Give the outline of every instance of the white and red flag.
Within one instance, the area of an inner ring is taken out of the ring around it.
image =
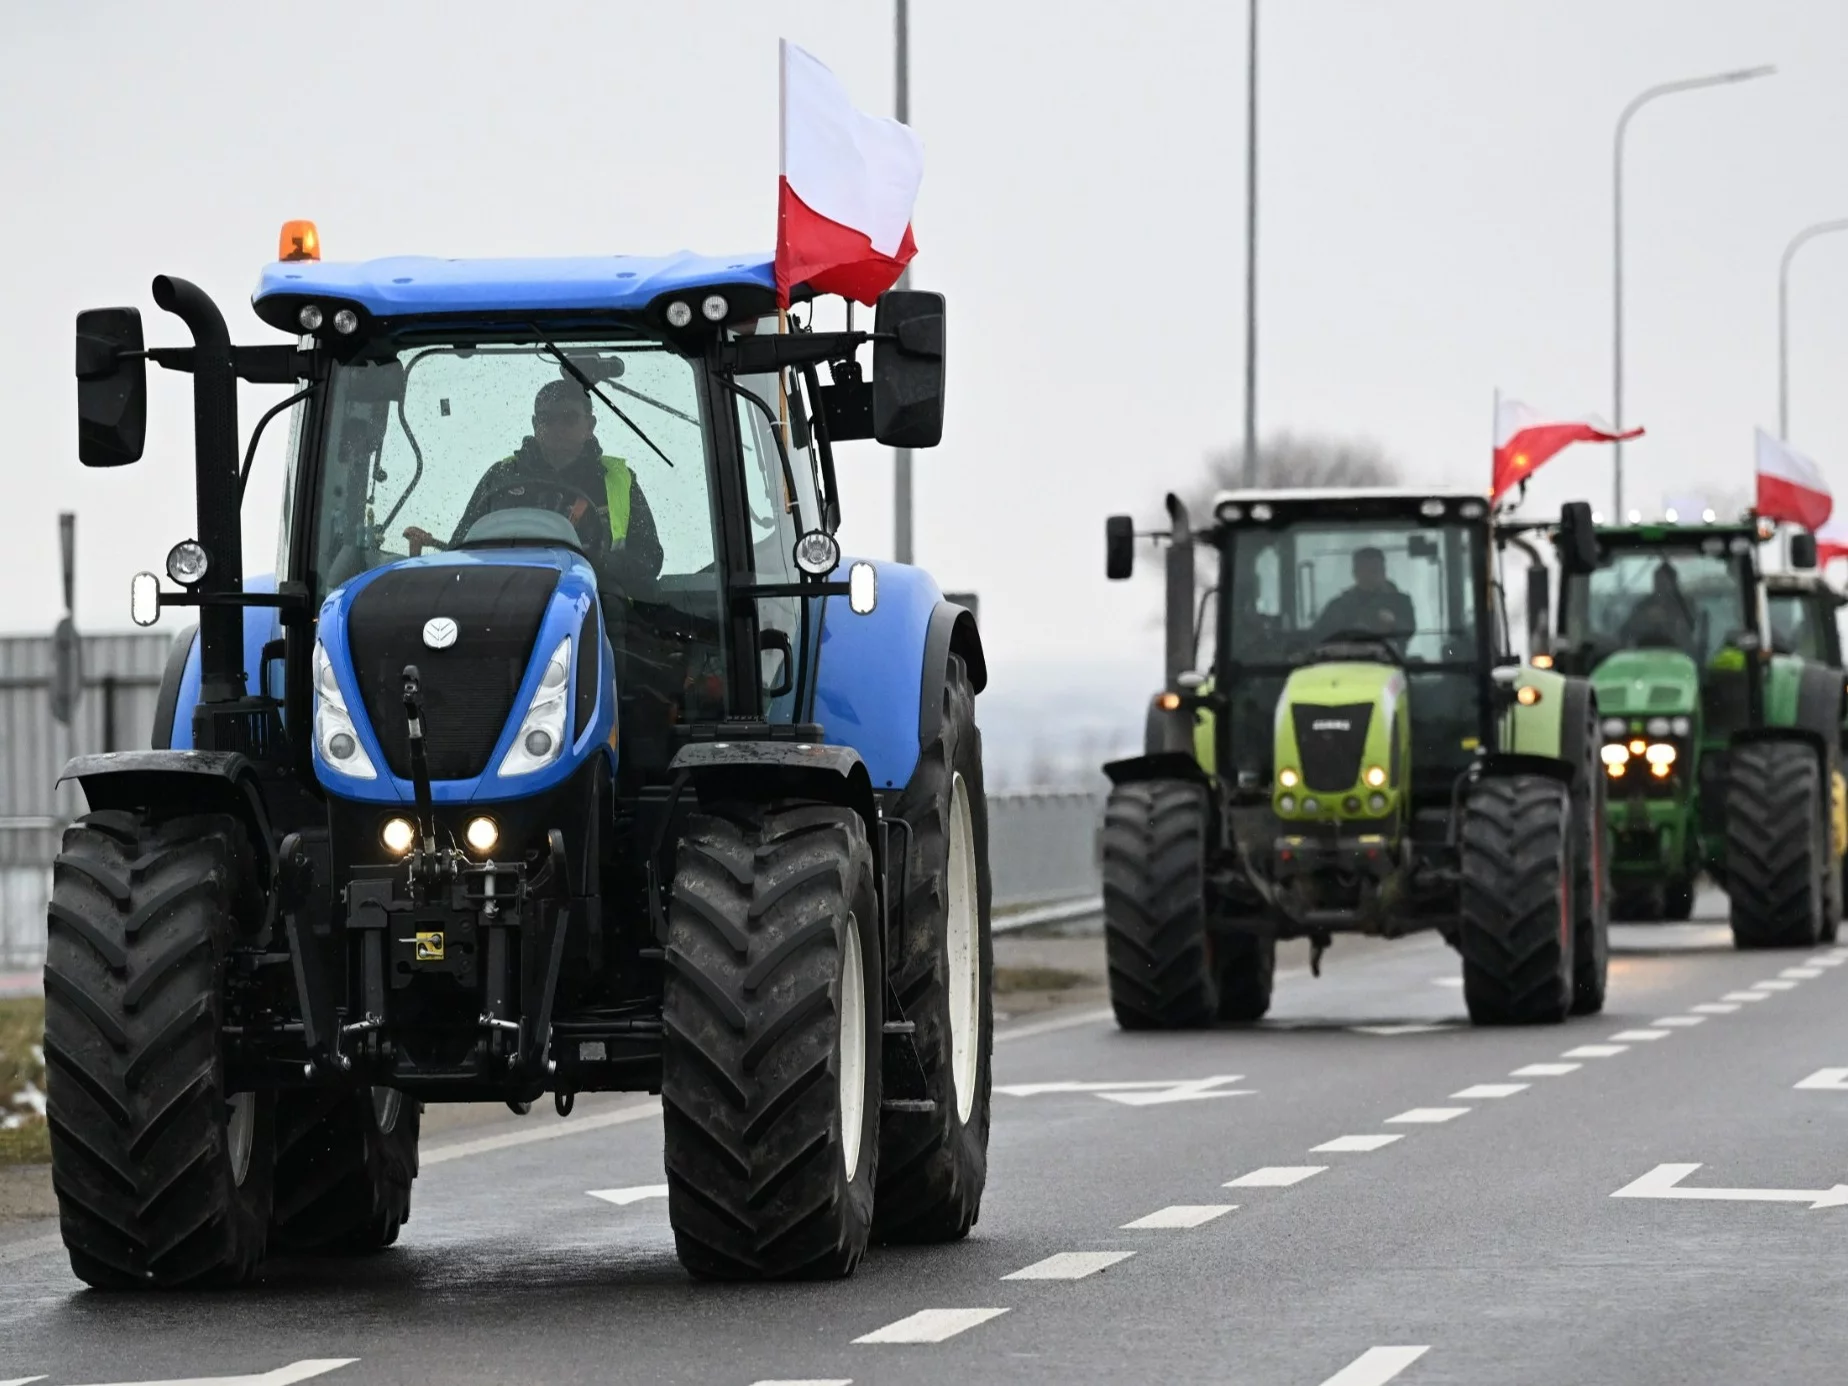
[[[1497,400],[1491,495],[1491,503],[1529,477],[1535,470],[1565,447],[1576,442],[1614,442],[1643,436],[1642,427],[1620,431],[1594,417],[1561,418],[1544,414],[1516,400]]]
[[[1848,557],[1848,519],[1833,516],[1816,533],[1819,567],[1839,558]]]
[[[784,39],[781,44],[781,159],[775,277],[780,301],[787,305],[791,289],[804,284],[813,292],[839,294],[869,305],[894,284],[916,251],[910,224],[923,170],[922,143],[907,125],[856,110],[835,74],[809,53]]]
[[[1756,511],[1760,517],[1797,524],[1812,531],[1819,531],[1830,518],[1832,511],[1832,495],[1818,465],[1813,460],[1758,428],[1755,432],[1757,484]]]

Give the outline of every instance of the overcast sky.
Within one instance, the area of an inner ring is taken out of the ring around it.
[[[0,414],[10,465],[0,629],[48,629],[57,616],[55,512],[80,511],[79,621],[92,630],[125,626],[128,577],[193,529],[187,382],[156,371],[149,457],[129,471],[87,473],[76,464],[71,321],[80,306],[139,303],[155,343],[185,340],[147,298],[154,273],[190,276],[218,297],[241,340],[276,340],[246,306],[284,218],[316,218],[329,258],[740,250],[773,244],[778,36],[821,56],[867,110],[891,110],[892,7],[881,0],[602,0],[598,3],[85,3],[0,0]],[[1664,99],[1636,118],[1629,142],[1629,418],[1650,430],[1629,452],[1633,505],[1702,492],[1749,496],[1752,426],[1775,426],[1776,266],[1785,241],[1807,222],[1848,215],[1848,4],[1825,0],[1266,0],[1262,35],[1259,427],[1375,438],[1420,482],[1487,485],[1493,389],[1551,411],[1610,411],[1611,127],[1625,100],[1652,82],[1776,62],[1773,79]],[[1231,0],[912,0],[912,117],[927,147],[915,279],[950,295],[950,404],[943,447],[918,459],[919,556],[945,586],[979,589],[991,662],[1020,680],[1048,664],[1134,659],[1155,679],[1154,583],[1105,584],[1101,520],[1116,509],[1153,515],[1164,490],[1190,481],[1206,451],[1238,436],[1242,414],[1244,6]],[[1793,276],[1792,439],[1840,476],[1848,451],[1848,234],[1806,248]],[[849,552],[890,554],[890,461],[861,444],[845,466]],[[1576,448],[1535,483],[1534,510],[1583,494],[1609,508],[1609,449]],[[273,550],[280,457],[268,449],[244,512],[251,569]],[[246,427],[266,396],[245,392]]]

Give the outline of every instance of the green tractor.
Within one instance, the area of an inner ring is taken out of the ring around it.
[[[1762,531],[1751,517],[1736,524],[1636,524],[1598,529],[1599,559],[1593,568],[1564,575],[1553,660],[1558,670],[1592,678],[1601,711],[1601,756],[1609,792],[1614,913],[1620,918],[1686,920],[1702,871],[1727,889],[1734,940],[1741,948],[1809,945],[1836,937],[1843,897],[1844,800],[1842,770],[1844,695],[1832,593],[1813,576],[1761,577],[1757,563]],[[1793,567],[1814,566],[1814,539],[1800,534],[1790,542]]]
[[[1166,544],[1166,683],[1149,710],[1144,755],[1104,766],[1112,783],[1103,836],[1106,934],[1113,1010],[1124,1029],[1182,1028],[1261,1018],[1270,1006],[1277,940],[1309,939],[1314,967],[1339,932],[1395,937],[1433,928],[1461,953],[1465,1001],[1476,1024],[1550,1023],[1603,1007],[1608,952],[1603,840],[1605,777],[1598,760],[1598,707],[1589,681],[1522,664],[1509,650],[1497,560],[1500,535],[1480,494],[1381,490],[1230,492],[1216,499],[1212,526],[1195,537],[1185,505],[1170,494]],[[1138,536],[1128,516],[1107,521],[1108,576],[1129,577]],[[1587,567],[1597,556],[1588,506],[1568,505],[1560,523]],[[1218,580],[1196,607],[1196,544],[1211,546]],[[1196,659],[1211,607],[1211,659]]]

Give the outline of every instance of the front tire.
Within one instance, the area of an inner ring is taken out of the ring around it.
[[[421,1104],[387,1087],[353,1091],[312,1089],[287,1092],[277,1099],[274,1199],[270,1240],[277,1250],[329,1254],[368,1254],[392,1246],[410,1215],[412,1187],[417,1174]]]
[[[76,1276],[98,1289],[167,1288],[239,1284],[253,1278],[264,1256],[271,1207],[272,1103],[268,1093],[230,1093],[221,1043],[230,955],[236,938],[260,918],[260,901],[247,869],[255,854],[241,824],[226,816],[189,816],[155,824],[137,812],[92,812],[65,831],[48,912],[45,1049],[53,1181],[59,1201],[62,1235]]]
[[[736,1280],[843,1278],[854,1270],[869,1241],[877,1170],[884,981],[872,856],[860,816],[835,805],[785,803],[767,807],[732,803],[693,820],[680,846],[669,916],[665,971],[662,1093],[670,1219],[680,1261],[697,1278]]]
[[[1205,787],[1183,780],[1154,780],[1115,786],[1107,801],[1103,840],[1104,923],[1111,1002],[1119,1026],[1129,1031],[1209,1027],[1217,1017],[1220,1003],[1219,969],[1208,922],[1204,863],[1210,817]]]
[[[1819,941],[1826,915],[1825,872],[1834,868],[1827,854],[1828,832],[1824,816],[1821,771],[1815,750],[1798,742],[1766,741],[1735,746],[1730,756],[1726,806],[1726,875],[1732,932],[1738,949],[1812,946]]]
[[[975,722],[974,691],[961,656],[950,655],[944,687],[941,732],[921,756],[898,805],[898,815],[910,825],[906,878],[888,889],[903,891],[902,951],[889,968],[901,1010],[915,1028],[912,1038],[934,1110],[888,1112],[881,1121],[874,1233],[882,1243],[935,1243],[963,1238],[977,1221],[985,1185],[991,1110],[992,988],[991,884],[980,734]]]
[[[1470,1018],[1477,1025],[1549,1024],[1563,1022],[1573,1007],[1575,987],[1570,796],[1564,786],[1544,776],[1516,775],[1483,779],[1470,793],[1463,809],[1461,829],[1462,907],[1457,943],[1463,964],[1464,994]]]

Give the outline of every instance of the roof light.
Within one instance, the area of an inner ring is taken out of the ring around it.
[[[1530,662],[1534,667],[1542,669],[1552,669],[1555,664],[1554,656],[1547,653],[1537,653],[1532,656]]]
[[[1677,523],[1679,519],[1678,512],[1676,508],[1671,507],[1666,509],[1664,517],[1666,521],[1671,524]]]
[[[1216,509],[1216,516],[1221,523],[1234,523],[1243,518],[1244,512],[1243,507],[1236,503],[1228,501],[1220,503]]]
[[[1461,503],[1458,508],[1460,516],[1467,519],[1476,519],[1482,517],[1486,511],[1486,505],[1482,500],[1468,499]]]
[[[1631,509],[1628,513],[1627,518],[1629,524],[1639,524],[1642,518],[1641,511],[1637,509]]]
[[[317,225],[312,220],[290,220],[283,223],[279,239],[278,259],[283,262],[318,261],[322,258]]]
[[[1422,515],[1429,518],[1441,517],[1444,512],[1444,504],[1441,500],[1433,498],[1422,502],[1419,508]]]
[[[692,309],[686,302],[677,300],[668,305],[665,314],[666,320],[671,327],[677,328],[684,328],[689,325],[692,320]]]
[[[1604,523],[1604,517],[1602,512],[1594,511],[1592,515],[1592,520],[1595,525]]]
[[[723,321],[728,314],[730,305],[725,297],[719,294],[711,294],[703,299],[701,305],[701,313],[706,320],[716,323]]]
[[[1261,502],[1251,505],[1249,512],[1251,519],[1260,522],[1267,522],[1273,518],[1273,509],[1268,503]]]
[[[1716,513],[1712,508],[1703,510],[1702,517],[1703,523],[1710,524],[1716,522]]]

